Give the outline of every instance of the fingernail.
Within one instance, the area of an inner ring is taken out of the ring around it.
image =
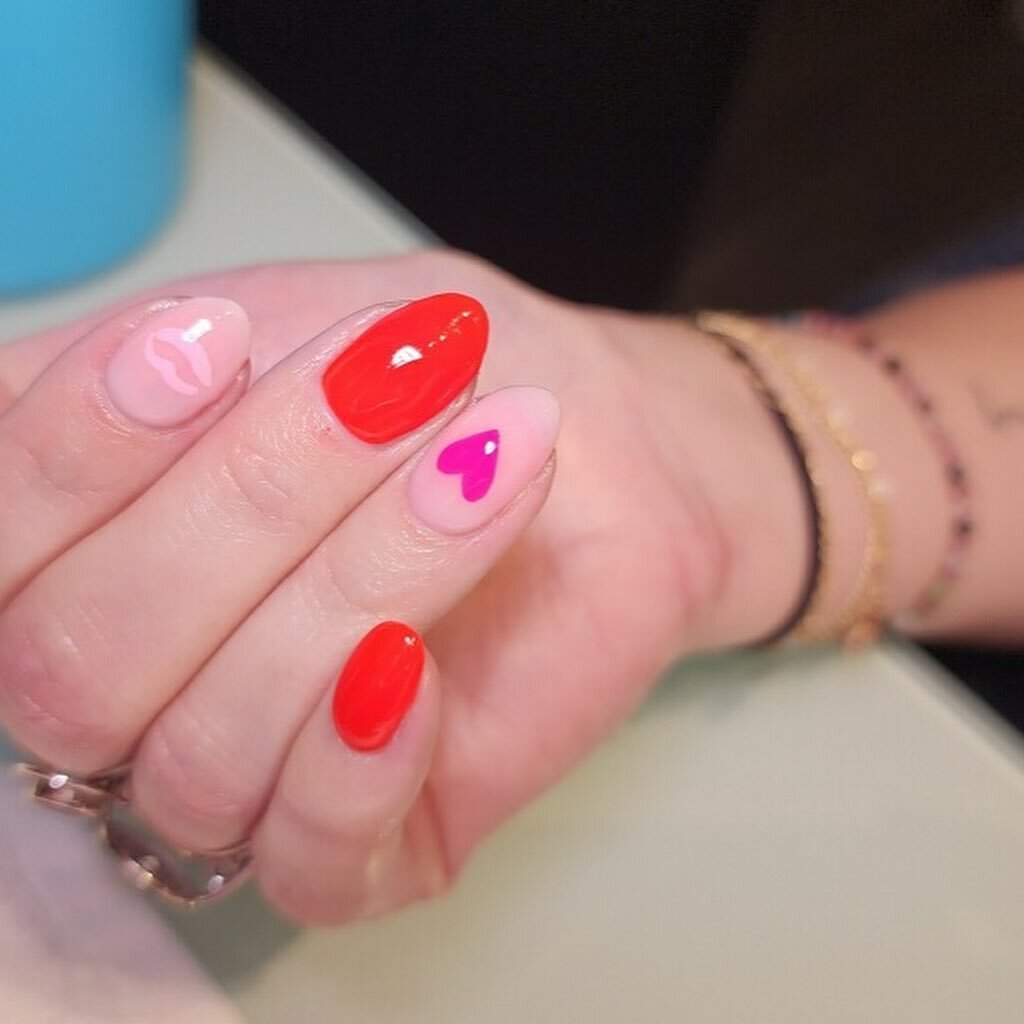
[[[370,444],[384,444],[412,431],[445,409],[467,386],[479,370],[487,342],[488,322],[483,306],[474,299],[457,293],[446,293],[411,302],[376,322],[330,364],[323,375],[323,388],[330,410],[353,435]]]
[[[235,302],[221,298],[193,298],[151,314],[126,337],[108,365],[106,376],[107,389],[112,401],[124,415],[141,424],[154,427],[174,426],[186,422],[222,395],[247,362],[250,350],[250,324],[245,311]]]
[[[410,477],[408,494],[411,510],[432,529],[447,534],[462,534],[482,528],[513,500],[536,477],[550,457],[557,436],[560,414],[557,400],[549,391],[536,387],[518,386],[505,388],[482,398],[450,423],[432,443]]]
[[[373,751],[385,746],[395,733],[416,695],[425,660],[424,642],[415,630],[399,622],[389,621],[377,625],[358,644],[340,674],[333,699],[333,719],[339,735],[348,746],[360,751]]]

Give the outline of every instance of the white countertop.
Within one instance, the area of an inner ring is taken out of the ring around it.
[[[356,1022],[466,1024],[673,1022],[1008,1024],[1024,1020],[1024,754],[1019,740],[927,659],[908,648],[892,647],[844,659],[835,656],[753,657],[681,666],[611,742],[488,843],[450,898],[385,920],[332,932],[299,932],[275,921],[251,892],[201,914],[168,917],[186,947],[177,946],[139,895],[113,885],[101,900],[110,921],[122,914],[132,947],[90,932],[88,901],[73,897],[72,877],[105,869],[76,822],[58,824],[62,859],[79,869],[47,874],[47,904],[36,918],[17,875],[55,842],[34,817],[46,812],[5,799],[9,854],[0,867],[0,949],[20,949],[25,957],[0,956],[0,1005],[34,1007],[31,1022],[161,1022],[182,1019],[227,1022],[239,1012],[251,1024]],[[204,57],[196,71],[196,161],[187,199],[167,229],[135,261],[58,296],[0,305],[0,339],[38,328],[165,278],[229,264],[295,257],[340,257],[400,251],[426,240],[426,233],[339,160],[305,138],[248,89]],[[105,965],[103,985],[67,987],[88,962]],[[189,949],[228,998],[224,1003],[190,965]],[[26,971],[27,950],[40,970]]]

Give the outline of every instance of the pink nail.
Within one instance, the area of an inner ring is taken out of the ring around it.
[[[559,407],[554,395],[542,388],[518,386],[505,388],[482,398],[450,423],[428,448],[409,479],[409,503],[414,513],[430,527],[445,534],[463,534],[482,528],[513,500],[536,477],[551,456],[559,426]]]
[[[250,324],[245,311],[235,302],[220,298],[193,298],[151,314],[124,339],[108,365],[106,381],[110,397],[121,412],[141,424],[154,427],[168,427],[186,422],[222,395],[248,361],[250,348]]]

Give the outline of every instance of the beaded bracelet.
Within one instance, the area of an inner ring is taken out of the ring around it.
[[[799,316],[797,323],[819,334],[845,342],[872,360],[893,382],[922,421],[925,433],[933,447],[943,468],[943,476],[950,499],[951,515],[945,554],[937,570],[911,608],[912,613],[922,618],[933,613],[951,591],[963,565],[965,554],[973,537],[974,529],[966,465],[957,446],[937,415],[931,398],[919,386],[902,359],[888,353],[858,325],[844,318],[818,311],[808,311]]]
[[[795,425],[795,420],[788,407],[769,383],[755,361],[732,337],[703,324],[699,313],[692,322],[699,332],[737,364],[777,425],[781,436],[797,470],[809,526],[808,568],[800,592],[792,610],[778,627],[758,642],[755,646],[773,646],[791,634],[815,607],[820,597],[823,579],[824,524],[821,508],[821,487],[805,445]]]
[[[851,594],[835,622],[822,625],[813,609],[808,609],[793,630],[795,637],[806,642],[820,642],[837,637],[844,649],[857,649],[876,641],[884,625],[884,573],[888,558],[889,536],[887,506],[882,486],[876,475],[877,459],[876,454],[857,443],[833,408],[821,384],[804,369],[788,350],[770,340],[758,321],[733,314],[707,311],[698,315],[697,322],[704,329],[728,336],[734,343],[752,350],[786,374],[807,403],[812,417],[824,430],[852,469],[864,499],[866,515],[865,539],[860,569]]]

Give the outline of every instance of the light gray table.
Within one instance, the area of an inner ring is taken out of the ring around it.
[[[334,932],[299,932],[274,921],[251,893],[202,915],[170,918],[177,933],[251,1024],[352,1022],[465,1024],[691,1022],[1006,1024],[1024,1019],[1024,762],[1017,740],[929,661],[910,649],[893,647],[852,657],[747,658],[679,667],[633,720],[568,779],[511,823],[483,850],[451,898],[383,921]],[[58,297],[0,307],[0,338],[40,327],[162,278],[253,259],[360,255],[398,251],[421,243],[427,234],[339,159],[310,143],[261,99],[209,60],[200,58],[196,72],[197,144],[193,179],[185,204],[165,233],[131,263]],[[119,960],[116,945],[102,953],[108,975],[140,988],[138,968]],[[52,958],[55,993],[77,947],[40,942]],[[66,997],[52,1020],[137,1020],[131,1015],[68,1016]],[[120,891],[108,904],[139,899]]]

